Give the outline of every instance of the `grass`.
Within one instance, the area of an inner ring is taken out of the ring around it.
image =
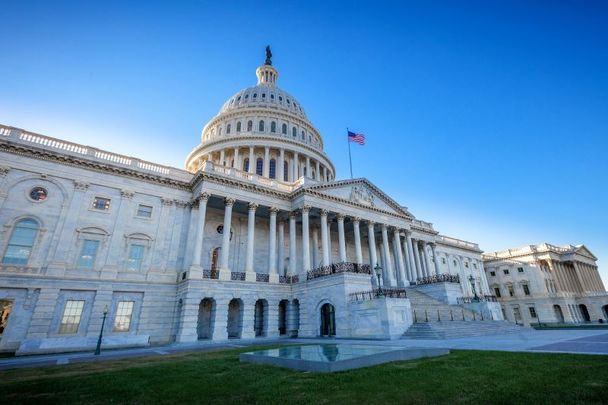
[[[374,367],[332,374],[303,373],[274,367],[240,363],[237,354],[252,349],[240,349],[213,352],[178,354],[167,356],[27,369],[19,369],[0,372],[0,403],[222,403],[306,404],[393,403],[604,403],[608,397],[608,356],[467,351],[453,351],[450,355],[436,358],[392,363]]]

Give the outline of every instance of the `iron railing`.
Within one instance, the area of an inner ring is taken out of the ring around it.
[[[457,303],[460,304],[466,304],[480,302],[498,302],[497,297],[493,295],[482,295],[484,296],[464,297],[458,297],[457,299]]]
[[[400,298],[404,299],[408,297],[405,289],[399,288],[377,288],[369,291],[357,292],[349,294],[350,301],[363,301],[376,299],[385,297],[388,298]]]
[[[269,281],[269,274],[263,273],[256,273],[256,281],[259,282],[264,282],[268,283]]]
[[[334,274],[343,273],[371,274],[371,269],[370,265],[366,264],[362,264],[346,262],[342,262],[340,263],[332,264],[328,266],[324,266],[311,270],[307,272],[307,280],[310,280]]]
[[[445,273],[443,274],[435,275],[427,277],[418,278],[416,282],[417,286],[418,285],[432,284],[445,282],[456,283],[460,283],[459,275],[454,275]]]
[[[231,281],[245,281],[246,279],[246,273],[242,272],[231,272]]]
[[[204,269],[203,272],[203,278],[206,279],[217,279],[219,278],[219,274],[218,270]]]

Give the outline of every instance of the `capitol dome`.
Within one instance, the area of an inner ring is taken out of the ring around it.
[[[294,182],[303,177],[321,182],[332,181],[335,177],[335,167],[323,150],[323,140],[321,135],[308,119],[302,105],[290,94],[277,87],[278,71],[272,66],[270,50],[268,48],[266,62],[256,70],[257,84],[237,92],[224,103],[218,114],[204,126],[201,136],[201,143],[188,156],[185,163],[186,169],[191,172],[199,171],[208,163],[283,182]]]

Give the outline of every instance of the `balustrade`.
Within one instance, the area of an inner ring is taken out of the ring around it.
[[[357,292],[349,294],[350,301],[363,301],[376,299],[381,298],[394,298],[407,299],[407,293],[405,289],[401,288],[387,288],[377,288],[369,291]]]
[[[415,283],[418,285],[432,284],[444,282],[456,283],[460,283],[459,275],[454,275],[445,273],[438,275],[434,275],[427,277],[418,278]]]

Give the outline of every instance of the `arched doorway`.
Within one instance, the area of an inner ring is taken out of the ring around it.
[[[239,299],[232,299],[229,304],[228,313],[228,319],[227,326],[228,338],[240,338],[242,330],[243,308],[242,301]]]
[[[199,340],[204,339],[212,339],[214,317],[215,313],[215,301],[210,298],[204,298],[199,305],[197,332]]]
[[[335,310],[333,305],[326,303],[321,308],[320,314],[321,316],[321,325],[320,332],[321,336],[329,337],[336,335],[335,320]]]
[[[604,305],[602,308],[603,313],[604,317],[605,320],[608,321],[608,305]]]
[[[211,257],[211,269],[212,273],[217,272],[218,268],[219,260],[221,249],[221,247],[216,247],[218,248],[213,249]]]
[[[256,301],[255,305],[254,318],[254,329],[256,337],[261,337],[266,336],[267,324],[267,315],[268,305],[266,300],[261,299]]]
[[[587,305],[581,304],[579,304],[579,308],[585,322],[590,322],[591,320],[590,315],[586,306]]]
[[[288,301],[286,300],[282,300],[281,302],[280,300],[278,311],[279,309],[278,316],[278,322],[279,336],[283,336],[287,334],[287,309]]]
[[[557,320],[558,323],[564,323],[564,316],[561,307],[558,305],[553,305],[555,316]]]

